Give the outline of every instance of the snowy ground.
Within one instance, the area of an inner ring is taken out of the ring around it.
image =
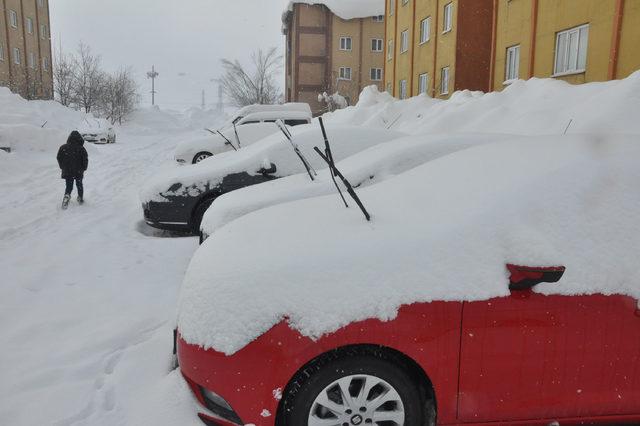
[[[179,134],[161,135],[136,127],[119,131],[117,145],[89,146],[90,168],[85,178],[86,204],[79,207],[74,201],[65,213],[59,207],[64,188],[55,159],[55,151],[3,153],[0,177],[0,269],[2,278],[0,288],[0,366],[0,424],[13,426],[54,425],[97,425],[199,424],[191,407],[190,395],[178,375],[169,369],[177,293],[189,260],[197,246],[197,239],[162,235],[142,224],[138,195],[140,184],[159,169],[176,167],[170,159]],[[65,141],[54,141],[56,147]]]

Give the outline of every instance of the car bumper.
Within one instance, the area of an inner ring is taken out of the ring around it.
[[[156,203],[151,202],[142,204],[144,219],[145,223],[154,228],[172,231],[189,232],[191,229],[189,222],[182,221],[163,215],[162,211],[163,209],[158,207],[159,204],[166,204],[164,203]]]

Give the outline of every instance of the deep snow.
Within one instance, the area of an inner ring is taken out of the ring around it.
[[[176,167],[172,158],[176,137],[192,131],[185,125],[193,116],[178,116],[157,110],[142,110],[136,114],[134,123],[118,128],[118,144],[102,146],[87,145],[91,161],[85,179],[86,204],[80,208],[74,199],[66,213],[59,208],[64,188],[54,154],[79,114],[53,103],[39,102],[27,105],[13,96],[1,96],[0,101],[0,124],[20,125],[26,131],[15,134],[13,154],[0,153],[0,320],[0,424],[13,426],[56,425],[116,426],[121,425],[200,425],[192,407],[192,397],[177,372],[169,373],[177,293],[187,264],[197,244],[195,238],[167,238],[143,225],[137,194],[138,186],[151,174]],[[47,132],[35,126],[44,118],[50,120],[51,130]],[[25,144],[20,143],[31,134],[37,137]],[[27,107],[22,118],[14,117]]]

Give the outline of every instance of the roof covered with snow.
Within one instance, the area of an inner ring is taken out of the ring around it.
[[[346,20],[376,16],[385,14],[385,0],[290,0],[283,14],[283,23],[286,28],[289,13],[292,12],[295,4],[323,5],[330,9],[336,16]]]

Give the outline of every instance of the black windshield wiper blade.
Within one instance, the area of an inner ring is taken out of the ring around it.
[[[238,150],[229,139],[224,136],[219,130],[214,131],[210,129],[206,128],[205,129],[205,130],[215,135],[217,134],[221,136],[226,142],[225,143],[231,146],[235,151],[239,151]]]
[[[296,154],[299,158],[303,164],[311,180],[314,181],[317,174],[309,162],[299,149],[299,147],[295,143],[291,134],[282,121],[277,119],[276,124],[281,131],[292,146]]]
[[[349,206],[336,180],[336,172],[335,165],[330,146],[326,132],[322,117],[318,117],[323,136],[325,145],[325,154],[327,158],[330,162],[329,165],[331,177],[336,188],[342,200],[348,209]]]

